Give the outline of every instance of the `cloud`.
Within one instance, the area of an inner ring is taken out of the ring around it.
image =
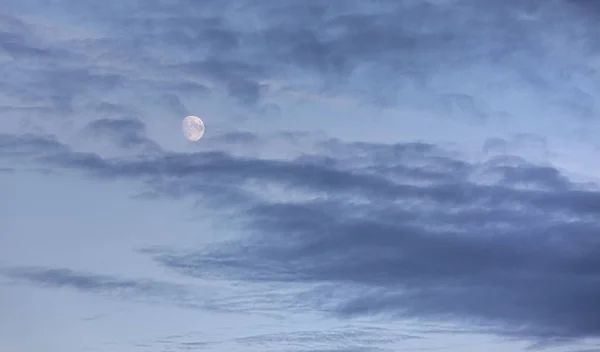
[[[231,132],[215,137],[220,142],[230,144],[234,144],[249,145],[253,144],[260,143],[260,139],[255,134],[248,132],[241,132]]]
[[[303,293],[285,298],[281,292],[261,298],[260,292],[221,304],[237,310],[251,309],[253,301],[265,311],[270,304],[282,309],[311,308],[344,317],[367,315],[452,321],[512,336],[574,338],[600,335],[598,301],[600,193],[572,180],[556,167],[530,162],[548,156],[546,141],[523,136],[516,147],[507,141],[491,140],[484,149],[490,159],[476,164],[433,144],[417,143],[348,143],[330,139],[314,145],[314,153],[287,160],[237,156],[221,151],[184,154],[166,151],[145,136],[139,110],[130,100],[142,96],[180,116],[187,112],[187,99],[221,93],[249,106],[264,106],[275,92],[298,91],[306,96],[327,92],[385,106],[417,106],[440,112],[440,118],[473,117],[478,118],[539,115],[535,123],[552,118],[596,118],[593,94],[598,73],[592,58],[598,50],[591,5],[582,1],[526,2],[522,1],[482,2],[477,0],[344,2],[298,1],[255,2],[239,1],[108,2],[100,8],[69,0],[54,2],[47,11],[69,11],[85,21],[85,32],[80,38],[47,35],[52,32],[16,16],[0,15],[1,111],[17,116],[40,112],[38,120],[88,117],[87,108],[102,116],[88,121],[84,132],[145,156],[112,158],[78,150],[49,135],[0,135],[0,158],[10,163],[73,172],[106,179],[119,178],[141,181],[147,194],[156,197],[191,197],[234,216],[244,237],[214,247],[142,251],[168,268],[194,277],[217,276],[259,285],[276,283],[296,286]],[[14,279],[97,292],[135,292],[160,299],[180,300],[177,288],[63,270],[36,268],[11,272]],[[219,137],[223,143],[258,144],[261,139],[249,133],[233,133]]]
[[[140,120],[131,118],[125,119],[104,119],[94,120],[86,126],[87,132],[94,137],[107,138],[115,143],[119,147],[123,149],[129,149],[147,152],[158,152],[162,150],[156,143],[145,137],[145,126]]]
[[[259,101],[261,93],[261,86],[256,82],[248,80],[235,80],[228,83],[227,89],[230,95],[234,96],[239,98],[242,102],[250,105],[255,104]]]
[[[69,147],[61,143],[51,136],[38,135],[28,134],[22,135],[0,134],[0,148],[6,153],[3,157],[19,157],[17,158],[43,155],[47,153],[53,155],[69,151]]]
[[[303,350],[317,350],[329,348],[334,348],[331,343],[335,344],[338,349],[347,348],[355,349],[358,348],[369,348],[370,346],[377,345],[391,344],[410,339],[419,339],[419,336],[400,334],[387,329],[362,327],[345,326],[338,329],[326,331],[298,331],[291,333],[279,333],[253,336],[237,339],[237,342],[247,345],[257,344],[264,347],[276,341],[282,341],[291,346],[303,346]]]
[[[64,268],[18,267],[2,268],[0,273],[17,283],[24,283],[54,288],[68,288],[83,292],[100,294],[119,299],[125,299],[143,302],[164,303],[169,303],[192,308],[200,308],[202,304],[198,297],[189,288],[182,285],[143,279],[135,280],[75,271]]]
[[[540,337],[577,337],[598,335],[598,313],[593,308],[600,289],[597,282],[599,252],[597,210],[594,220],[585,213],[580,214],[575,202],[565,201],[561,206],[544,209],[542,204],[527,204],[530,192],[504,190],[525,202],[503,203],[499,200],[477,205],[467,197],[453,204],[433,203],[424,208],[410,197],[393,202],[379,197],[379,204],[349,205],[350,199],[308,202],[301,204],[278,204],[256,205],[249,214],[248,224],[252,235],[236,244],[229,243],[218,249],[158,254],[155,259],[174,270],[194,276],[203,276],[204,272],[217,272],[227,277],[243,281],[286,282],[332,285],[338,288],[303,296],[322,308],[344,316],[380,314],[386,316],[440,319],[495,326],[498,332]],[[464,189],[475,201],[481,193],[469,187]],[[556,196],[568,198],[568,191],[556,191]],[[598,193],[588,192],[589,197],[598,197]]]
[[[85,20],[86,38],[52,40],[43,29],[16,17],[3,16],[5,32],[2,42],[6,52],[16,58],[51,56],[23,70],[13,64],[5,68],[11,94],[28,95],[31,102],[43,102],[68,112],[80,98],[103,92],[170,94],[185,94],[193,97],[215,91],[234,98],[243,104],[267,106],[270,95],[280,86],[304,90],[311,94],[327,92],[349,96],[364,103],[388,106],[417,106],[444,112],[447,118],[467,117],[476,119],[529,113],[511,92],[519,90],[524,98],[560,112],[568,112],[575,116],[593,118],[596,108],[593,103],[593,81],[597,74],[591,55],[597,51],[592,21],[584,14],[588,5],[582,2],[526,2],[514,0],[484,3],[473,0],[434,1],[380,1],[376,2],[346,1],[328,5],[315,1],[282,1],[257,4],[246,0],[230,1],[227,5],[214,1],[203,1],[201,5],[182,0],[170,4],[109,1],[102,9],[64,0],[48,7],[48,11],[60,12],[66,9]],[[486,76],[485,81],[460,79],[468,76]],[[572,56],[555,54],[570,51]],[[174,104],[168,99],[163,104]]]
[[[11,99],[0,102],[2,111],[38,121],[72,119],[86,124],[87,136],[107,140],[128,151],[161,156],[154,160],[129,163],[73,151],[34,156],[54,165],[84,170],[96,176],[154,179],[146,195],[187,196],[208,189],[217,190],[225,199],[206,193],[203,201],[236,207],[252,207],[256,199],[271,199],[274,195],[256,183],[266,182],[280,188],[277,197],[293,188],[296,198],[310,199],[324,194],[338,199],[316,207],[342,209],[341,199],[390,202],[394,199],[417,199],[443,207],[461,206],[470,198],[474,204],[522,203],[542,211],[595,214],[595,196],[571,190],[571,183],[554,168],[531,167],[526,161],[496,161],[474,167],[462,160],[442,158],[427,165],[405,164],[388,159],[359,161],[368,164],[357,172],[348,172],[353,164],[329,151],[325,159],[309,158],[290,163],[271,160],[231,158],[227,153],[184,155],[161,153],[160,146],[146,137],[140,119],[148,105],[156,104],[167,109],[166,115],[182,116],[199,101],[222,93],[247,106],[269,107],[278,95],[296,91],[305,96],[343,95],[359,101],[386,106],[418,106],[439,112],[439,119],[487,118],[501,111],[526,116],[509,92],[516,91],[531,105],[563,107],[570,117],[595,115],[590,83],[597,74],[590,56],[594,36],[589,23],[580,19],[579,4],[508,1],[482,4],[473,0],[437,1],[348,1],[326,4],[316,1],[282,1],[257,4],[247,1],[193,3],[181,0],[167,4],[108,1],[101,9],[63,0],[47,10],[59,13],[65,9],[86,21],[81,34],[53,36],[45,27],[14,15],[0,17],[0,42],[4,53],[13,58],[0,72],[5,79],[0,85],[0,92]],[[525,216],[494,208],[460,213],[464,223],[475,216],[503,216],[506,223]],[[514,191],[468,183],[467,175],[477,174],[509,187],[531,187],[538,191]],[[547,157],[544,142],[523,138],[519,152],[528,147],[537,159]],[[328,146],[324,147],[377,155],[377,145]],[[248,145],[257,136],[232,134],[214,138]],[[563,193],[541,191],[551,189],[564,190],[570,206],[561,205]],[[166,177],[185,177],[186,182],[163,182]],[[153,100],[147,104],[132,101],[141,96]],[[569,52],[582,58],[575,60],[556,52]],[[488,154],[498,154],[498,145],[487,147]],[[191,181],[200,170],[208,177]],[[464,77],[487,77],[480,81]],[[368,211],[359,207],[351,212]],[[401,216],[416,216],[408,211]],[[215,179],[229,180],[228,185]]]
[[[472,0],[455,1],[382,1],[367,4],[353,1],[326,5],[315,1],[265,3],[258,6],[252,2],[240,1],[225,9],[212,3],[203,11],[177,12],[178,7],[170,7],[171,15],[186,18],[186,30],[193,34],[186,35],[169,16],[152,20],[153,36],[164,41],[165,33],[179,33],[169,43],[188,47],[193,38],[210,37],[209,28],[203,25],[191,25],[195,19],[211,19],[228,30],[229,36],[236,39],[237,46],[209,49],[209,61],[200,61],[194,65],[194,72],[203,74],[208,66],[214,79],[227,86],[237,76],[255,81],[264,80],[282,80],[295,74],[300,74],[315,82],[315,91],[330,90],[340,93],[355,93],[359,99],[393,105],[397,104],[401,93],[403,104],[437,105],[446,111],[452,107],[479,119],[490,113],[491,87],[506,86],[506,82],[492,71],[514,77],[513,85],[529,92],[533,89],[544,89],[553,92],[559,102],[587,116],[595,109],[585,95],[592,91],[575,91],[582,86],[571,79],[566,85],[558,85],[557,71],[577,72],[591,68],[591,61],[581,61],[577,64],[553,55],[556,45],[570,46],[565,37],[588,43],[593,43],[593,36],[588,23],[579,22],[577,30],[571,25],[580,17],[560,2],[542,3],[515,1],[482,4]],[[484,71],[488,82],[483,86],[464,83],[460,86],[450,83],[443,75],[467,75]],[[247,19],[261,23],[250,30],[238,24]],[[415,91],[422,92],[425,87],[430,98],[415,95]],[[550,20],[561,28],[550,29],[545,24]],[[539,56],[547,58],[545,66],[537,65]],[[239,53],[244,55],[244,61],[231,60]],[[545,44],[548,38],[555,39],[553,46]],[[571,47],[579,52],[581,48]]]
[[[420,336],[404,334],[388,329],[357,325],[345,325],[331,329],[324,329],[317,331],[290,331],[251,335],[230,339],[215,339],[200,333],[190,333],[162,338],[153,343],[171,348],[185,350],[191,347],[201,350],[212,350],[220,348],[243,348],[253,351],[279,351],[283,348],[287,351],[309,352],[326,351],[334,352],[351,351],[392,351],[388,346],[392,347],[407,340],[421,339]],[[372,347],[376,345],[382,347]]]
[[[0,46],[2,53],[15,60],[19,60],[26,63],[31,61],[40,62],[41,60],[48,60],[65,59],[69,58],[69,54],[63,50],[48,45],[37,35],[35,26],[9,14],[0,13]],[[4,84],[9,83],[5,81]]]
[[[165,152],[143,160],[126,158],[113,159],[74,151],[55,140],[29,136],[14,137],[0,135],[0,150],[4,156],[18,152],[22,160],[40,161],[51,167],[82,172],[92,177],[123,178],[142,181],[157,197],[191,196],[204,201],[214,210],[233,211],[243,235],[240,239],[199,249],[155,249],[143,251],[168,268],[193,277],[218,277],[257,284],[285,283],[301,289],[294,300],[271,300],[283,310],[299,303],[343,317],[367,315],[449,321],[487,329],[497,333],[535,338],[576,338],[600,335],[600,313],[595,308],[600,289],[596,278],[600,270],[600,221],[600,192],[572,181],[553,167],[529,163],[521,158],[504,156],[477,163],[469,162],[436,145],[419,143],[397,144],[347,143],[332,139],[317,143],[319,153],[288,160],[237,157],[224,152],[184,153]]]

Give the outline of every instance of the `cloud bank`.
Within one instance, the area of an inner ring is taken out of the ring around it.
[[[539,338],[549,337],[573,338],[598,336],[600,324],[596,301],[599,294],[600,250],[600,193],[595,189],[573,182],[552,167],[532,164],[518,157],[500,157],[477,163],[469,162],[435,145],[419,143],[384,145],[327,140],[319,142],[320,154],[308,155],[292,160],[272,160],[231,156],[223,151],[187,154],[168,152],[144,159],[105,158],[89,153],[76,152],[56,140],[30,136],[15,137],[3,135],[0,139],[2,155],[19,155],[20,159],[41,162],[48,166],[108,179],[119,178],[141,181],[159,197],[191,196],[226,210],[233,210],[243,236],[237,240],[198,249],[148,249],[143,251],[168,268],[193,277],[218,277],[256,283],[288,283],[305,289],[298,299],[317,309],[340,316],[378,315],[389,318],[412,318],[447,321],[494,329],[497,333]],[[296,197],[281,197],[281,191],[303,195]]]

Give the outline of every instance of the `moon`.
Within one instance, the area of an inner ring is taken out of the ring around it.
[[[199,140],[203,137],[205,130],[205,126],[203,122],[199,117],[195,116],[188,116],[183,119],[182,124],[182,132],[187,140],[195,142]]]

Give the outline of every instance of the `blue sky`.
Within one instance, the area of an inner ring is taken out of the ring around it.
[[[465,351],[513,351],[600,352],[600,181],[597,92],[600,87],[600,51],[597,27],[600,5],[585,0],[410,0],[146,1],[4,0],[0,8],[0,351],[275,351],[310,352]],[[201,117],[207,126],[205,135],[197,144],[184,140],[180,120],[190,113]]]

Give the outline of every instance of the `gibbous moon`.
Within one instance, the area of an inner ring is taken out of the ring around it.
[[[185,138],[191,141],[195,142],[199,140],[203,137],[205,130],[205,126],[203,122],[199,117],[195,116],[188,116],[183,119],[182,124],[182,130]]]

